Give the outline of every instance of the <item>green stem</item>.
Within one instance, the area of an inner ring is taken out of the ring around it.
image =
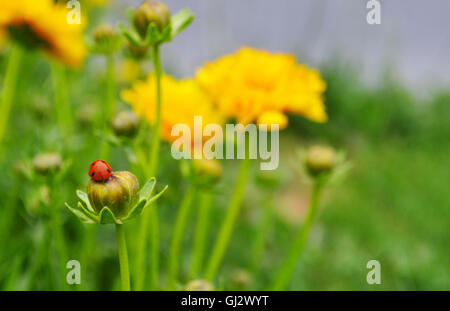
[[[209,261],[206,269],[205,278],[210,281],[214,279],[228,244],[237,217],[239,213],[248,176],[251,161],[247,155],[241,162],[239,174],[231,200],[217,238]]]
[[[67,78],[65,69],[62,65],[53,62],[51,65],[52,79],[53,83],[54,103],[58,125],[62,133],[66,136],[72,133],[73,127],[73,121],[71,117],[73,113],[71,110],[67,84]]]
[[[322,184],[318,178],[314,183],[307,216],[304,223],[298,232],[297,236],[291,247],[291,248],[285,260],[278,273],[276,278],[271,287],[272,290],[276,290],[280,291],[285,289],[289,282],[295,269],[297,262],[301,255],[303,251],[307,241],[308,235],[317,212],[319,198],[322,188]]]
[[[260,223],[259,224],[251,250],[252,258],[251,269],[255,275],[255,273],[257,268],[261,266],[261,262],[263,257],[266,245],[267,238],[271,224],[272,215],[273,207],[272,197],[273,193],[270,193],[268,198],[266,198],[262,204],[263,206],[263,211]]]
[[[176,285],[178,274],[178,265],[180,261],[180,252],[181,248],[182,240],[184,236],[185,227],[187,222],[190,209],[194,194],[194,188],[190,185],[181,202],[177,217],[175,222],[172,240],[171,242],[168,260],[168,289],[173,291],[176,287]]]
[[[68,285],[66,281],[66,263],[68,259],[66,246],[65,242],[64,233],[62,229],[62,226],[59,220],[59,209],[57,209],[55,205],[48,206],[51,226],[52,234],[53,235],[57,253],[61,280],[63,284],[63,288],[67,289]]]
[[[139,234],[139,239],[136,262],[136,290],[142,290],[145,281],[146,273],[145,259],[147,248],[148,225],[151,224],[151,243],[150,256],[151,262],[150,289],[157,289],[158,285],[159,255],[159,230],[158,215],[156,205],[154,204],[149,206],[147,213],[143,215],[141,226]],[[153,48],[153,60],[156,82],[156,118],[152,134],[150,156],[150,163],[147,170],[147,178],[153,177],[157,174],[157,170],[159,158],[160,142],[161,105],[161,78],[162,72],[159,49],[159,45],[155,45]]]
[[[106,104],[105,123],[106,127],[113,116],[115,112],[116,96],[116,85],[114,77],[115,76],[114,67],[114,55],[108,55],[106,59]]]
[[[1,96],[0,103],[0,146],[1,146],[6,129],[11,108],[14,97],[16,92],[16,88],[18,80],[18,75],[24,52],[19,46],[13,46],[9,58],[6,70],[3,88],[3,92]]]
[[[121,286],[123,291],[130,291],[130,282],[129,269],[127,249],[126,245],[125,234],[123,225],[116,224],[116,234],[118,251],[120,268],[121,282]]]
[[[194,279],[198,277],[203,263],[204,253],[209,225],[209,214],[211,203],[212,196],[210,192],[206,190],[200,193],[200,204],[198,210],[197,222],[194,239],[193,252],[193,256],[191,265],[190,270],[190,278]]]
[[[116,104],[116,84],[114,76],[115,76],[114,63],[114,56],[109,54],[106,58],[106,85],[105,104],[103,118],[103,127],[105,132],[108,130],[109,124],[114,116]],[[108,159],[111,147],[106,141],[101,144],[100,157],[102,159]]]

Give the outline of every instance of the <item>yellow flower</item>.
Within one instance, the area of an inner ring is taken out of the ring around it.
[[[197,70],[196,80],[207,93],[211,96],[218,108],[226,117],[235,118],[239,123],[247,124],[256,121],[260,124],[279,124],[280,128],[287,127],[287,119],[284,113],[291,113],[301,115],[317,122],[323,122],[327,120],[322,94],[326,87],[325,83],[317,70],[313,70],[303,65],[299,65],[293,55],[285,54],[273,54],[266,51],[244,47],[234,54],[228,55],[205,65]]]
[[[117,78],[119,82],[124,84],[129,83],[136,81],[139,77],[141,73],[140,63],[137,61],[133,59],[125,59],[120,62],[116,72]]]
[[[87,51],[84,43],[82,40],[82,32],[83,26],[79,24],[69,24],[67,18],[70,10],[61,5],[54,4],[53,0],[16,0],[12,1],[2,0],[0,3],[0,34],[18,42],[27,49],[35,49],[42,50],[47,54],[68,65],[73,66],[78,66],[83,60]]]
[[[172,127],[177,124],[187,124],[191,130],[191,135],[192,141],[194,134],[194,116],[202,116],[202,129],[208,124],[213,123],[223,125],[223,119],[212,105],[208,97],[203,93],[194,80],[190,79],[177,80],[167,75],[163,75],[161,83],[162,92],[161,129],[161,137],[165,140],[171,142],[179,138],[171,136]],[[155,122],[156,114],[156,81],[155,77],[152,73],[146,81],[140,81],[134,84],[131,89],[125,90],[121,94],[124,101],[130,103],[133,109],[139,116],[143,116],[152,126]]]

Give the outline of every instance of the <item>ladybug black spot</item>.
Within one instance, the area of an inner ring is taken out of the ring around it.
[[[96,163],[92,163],[91,166],[94,166],[95,164]]]
[[[111,172],[110,169],[107,169],[107,172],[110,173]]]
[[[103,159],[102,162],[102,163],[106,163]]]
[[[92,172],[91,175],[92,178],[95,174],[95,172]]]

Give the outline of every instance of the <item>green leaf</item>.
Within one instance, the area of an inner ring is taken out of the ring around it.
[[[72,208],[66,201],[65,205],[68,209],[71,212],[81,221],[84,223],[91,224],[96,223],[88,217],[80,210]]]
[[[84,215],[94,221],[98,223],[99,220],[97,215],[93,213],[92,213],[88,210],[87,209],[82,202],[78,202],[77,206],[79,211],[83,212]]]
[[[140,39],[134,34],[127,29],[126,30],[125,26],[119,22],[118,27],[125,38],[133,45],[141,47],[143,45]]]
[[[150,23],[152,24],[149,24],[146,35],[145,42],[148,45],[153,45],[159,42],[160,36],[160,34],[155,23]]]
[[[194,18],[194,15],[190,12],[188,8],[182,10],[176,14],[172,16],[171,20],[172,32],[171,36],[172,38],[179,34],[181,32],[190,25]]]
[[[155,177],[152,177],[152,178],[148,180],[144,186],[145,187],[142,187],[139,193],[139,201],[143,200],[143,199],[147,200],[150,196],[154,189],[156,182],[156,181]]]
[[[131,219],[140,215],[142,215],[141,214],[143,210],[146,205],[147,200],[145,199],[143,199],[133,207],[133,208],[125,219],[126,220]]]
[[[158,199],[168,188],[167,184],[164,189],[160,192],[154,196],[149,199],[148,200],[147,204],[145,205],[147,206],[149,205]]]
[[[95,214],[95,210],[92,207],[89,200],[88,195],[84,192],[80,190],[77,190],[76,193],[79,199],[84,203],[86,207],[90,212]]]
[[[122,224],[122,222],[120,220],[116,219],[114,215],[110,209],[106,206],[101,210],[100,215],[100,224]]]

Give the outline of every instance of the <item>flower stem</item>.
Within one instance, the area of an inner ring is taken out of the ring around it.
[[[239,213],[244,192],[246,183],[248,178],[249,170],[251,162],[247,155],[241,162],[239,172],[239,174],[231,200],[217,238],[209,261],[206,269],[205,278],[210,281],[214,279],[226,249],[237,217]]]
[[[168,289],[173,291],[176,287],[176,285],[178,274],[178,265],[180,261],[180,253],[181,245],[184,234],[186,223],[187,222],[192,200],[194,196],[194,188],[190,185],[183,198],[181,202],[177,217],[175,222],[172,240],[171,242],[168,261]]]
[[[266,245],[267,238],[271,225],[273,207],[272,194],[271,192],[265,199],[263,203],[263,208],[262,215],[251,249],[252,258],[251,265],[251,269],[254,274],[259,266],[260,267],[261,263],[264,253]]]
[[[70,104],[67,85],[67,80],[65,68],[61,65],[56,63],[52,63],[51,67],[53,86],[54,100],[54,104],[56,111],[57,122],[62,133],[67,136],[71,133],[73,129],[72,112],[70,108]]]
[[[0,144],[1,144],[5,133],[12,104],[16,90],[17,83],[18,79],[18,75],[24,52],[19,46],[14,46],[11,50],[8,62],[4,80],[3,92],[0,101]]]
[[[150,224],[151,228],[150,259],[151,272],[150,279],[150,289],[157,289],[159,264],[159,230],[158,215],[155,203],[149,206],[147,214],[143,216],[139,236],[136,264],[136,290],[142,290],[145,281],[146,273],[145,259],[147,247],[148,225]],[[153,45],[153,62],[156,81],[156,118],[152,134],[150,156],[150,163],[147,170],[147,178],[153,177],[157,174],[157,170],[159,158],[160,140],[161,106],[161,79],[162,71],[160,57],[159,45]]]
[[[118,251],[120,267],[121,281],[122,291],[130,291],[130,282],[129,269],[127,249],[126,245],[125,234],[123,225],[116,224],[116,234]]]
[[[197,224],[196,226],[194,240],[193,251],[193,255],[190,270],[190,278],[193,279],[198,278],[203,262],[206,240],[209,224],[209,211],[210,211],[212,195],[208,190],[200,192],[200,204],[198,208]]]
[[[322,188],[322,184],[319,179],[316,179],[313,186],[308,213],[306,219],[304,223],[298,232],[297,236],[285,260],[278,273],[276,278],[271,287],[272,290],[280,291],[285,289],[289,282],[295,269],[297,262],[303,251],[313,222],[317,212],[318,204],[319,199]]]
[[[112,120],[115,112],[116,100],[116,85],[114,77],[114,56],[109,54],[106,58],[106,83],[105,106],[105,112],[103,115],[103,122],[102,126],[106,132],[108,128],[110,120]],[[101,146],[100,155],[101,159],[108,159],[111,147],[108,142],[103,142]]]

